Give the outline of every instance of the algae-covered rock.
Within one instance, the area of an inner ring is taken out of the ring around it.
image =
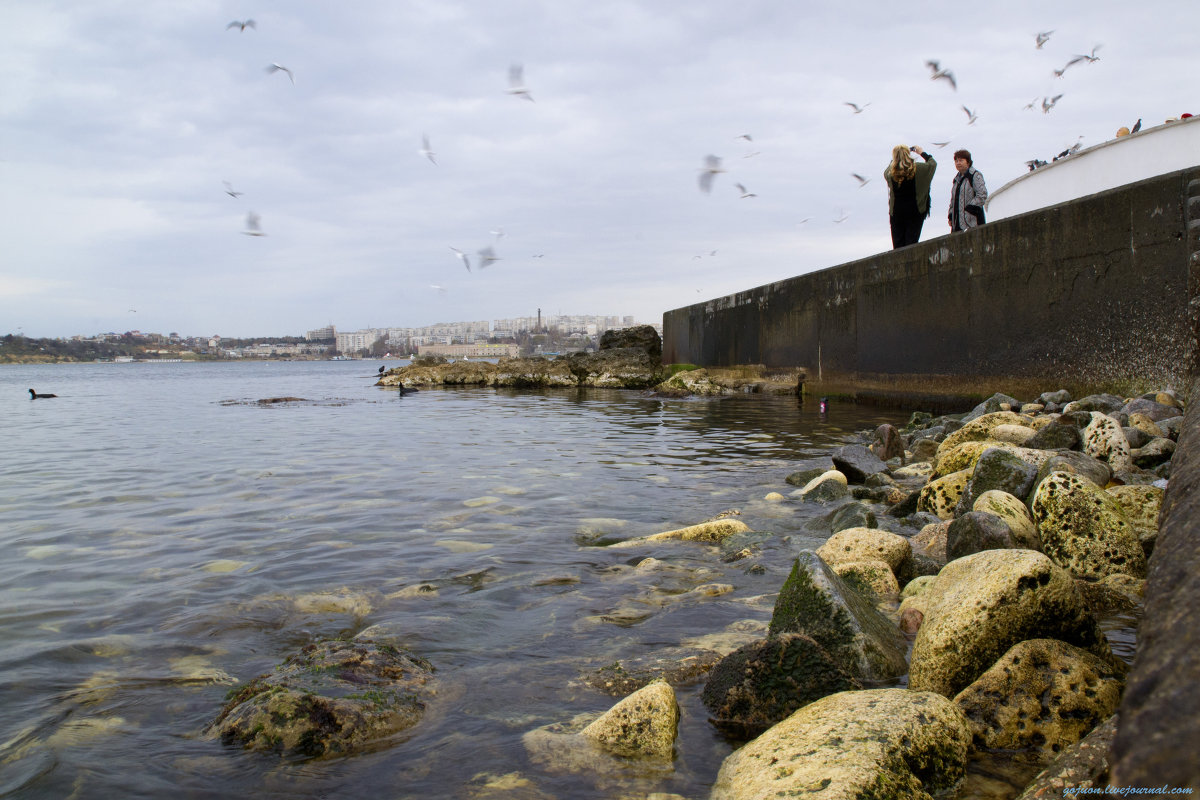
[[[240,744],[249,749],[278,751],[287,755],[313,757],[346,754],[410,728],[420,720],[434,691],[431,664],[391,646],[368,641],[334,641],[308,645],[273,671],[248,683],[232,696],[206,732],[227,744]]]
[[[1146,575],[1146,560],[1141,544],[1123,514],[1116,498],[1089,481],[1069,473],[1060,472],[1049,475],[1037,488],[1031,506],[1045,555],[1078,577],[1096,579],[1115,573],[1123,573],[1140,578]]]
[[[745,645],[727,656],[713,669],[703,691],[702,700],[711,713],[711,722],[726,732],[744,739],[752,738],[808,703],[834,693],[862,687],[862,683],[852,675],[823,647],[811,637],[801,634],[782,634]]]
[[[885,562],[892,570],[896,570],[912,552],[910,541],[904,537],[887,531],[864,527],[856,527],[839,531],[831,536],[816,552],[827,564],[833,565],[843,562],[854,562],[866,560],[879,560]]]
[[[850,587],[813,551],[801,551],[777,598],[769,629],[772,636],[788,633],[803,633],[817,641],[853,676],[867,680],[884,680],[903,674],[907,667],[905,658],[906,642],[893,624],[856,591]]]
[[[952,702],[935,694],[896,688],[841,692],[810,703],[727,757],[720,769],[710,796],[711,800],[761,800],[765,798],[802,797],[812,800],[849,800],[857,798],[924,800],[953,788],[963,777],[970,736],[963,715]]]
[[[934,479],[961,470],[973,470],[980,456],[989,449],[998,449],[1016,455],[1027,463],[1039,466],[1059,451],[1052,451],[1030,448],[993,440],[984,440],[966,442],[939,453],[933,474]]]
[[[581,731],[581,735],[596,742],[607,751],[620,756],[669,760],[673,757],[675,740],[678,731],[679,711],[674,692],[670,685],[662,680],[656,680],[624,699]]]
[[[683,528],[664,532],[645,537],[645,541],[658,541],[676,539],[680,540],[713,543],[718,543],[727,538],[736,534],[748,532],[752,530],[746,524],[736,519],[725,518],[705,522]]]
[[[805,502],[826,502],[843,498],[849,495],[846,476],[838,470],[829,470],[812,479],[795,493]]]
[[[593,688],[606,694],[624,697],[661,678],[674,687],[692,685],[703,681],[707,674],[722,658],[721,653],[711,649],[683,646],[660,649],[646,655],[635,655],[612,662],[583,676],[582,681]]]
[[[1033,639],[1018,643],[954,699],[967,718],[972,733],[974,749],[990,749],[1027,751],[1046,764],[1068,747],[1075,744],[1117,710],[1124,685],[1123,673],[1101,658],[1064,642],[1051,639]]]
[[[1030,638],[1055,638],[1071,643],[1110,661],[1114,658],[1102,632],[1077,593],[1071,576],[1043,554],[1028,550],[988,550],[949,562],[925,596],[925,618],[912,648],[909,685],[912,689],[937,692],[951,698],[975,680],[1014,644]]]

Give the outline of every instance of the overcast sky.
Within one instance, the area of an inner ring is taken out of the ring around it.
[[[657,322],[665,311],[870,255],[890,248],[883,172],[894,144],[922,144],[940,161],[923,240],[944,234],[954,148],[967,147],[993,190],[1079,140],[1097,145],[1142,116],[1147,127],[1200,107],[1196,36],[1200,5],[1183,0],[970,3],[800,2],[796,0],[365,0],[343,3],[296,0],[79,0],[0,0],[0,331],[44,337],[131,330],[244,337],[297,334],[332,322],[341,330],[547,314],[620,314]],[[709,153],[723,159],[709,194],[697,180]],[[508,92],[512,64],[522,64],[529,98]],[[958,88],[930,79],[930,58],[954,72]],[[1099,60],[1051,73],[1099,44]],[[500,260],[480,269],[477,251],[491,244]],[[246,236],[248,213],[258,214],[262,236]],[[1052,112],[1041,112],[1041,97],[1060,95]],[[420,152],[426,134],[436,165]],[[450,248],[469,255],[471,273]],[[1053,30],[1039,50],[1034,35]],[[979,117],[968,127],[964,104]]]

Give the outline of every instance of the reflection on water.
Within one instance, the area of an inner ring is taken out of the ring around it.
[[[788,494],[787,473],[828,462],[828,451],[857,430],[905,420],[906,414],[834,405],[826,415],[792,397],[666,400],[620,391],[514,391],[434,389],[404,396],[373,386],[377,364],[328,363],[59,365],[0,368],[7,431],[0,459],[0,704],[0,795],[19,797],[341,797],[606,797],[664,792],[703,797],[730,745],[707,724],[697,685],[678,690],[683,717],[673,774],[562,775],[531,761],[521,738],[535,728],[606,709],[616,702],[579,678],[614,661],[715,642],[728,649],[760,634],[796,550],[821,544],[816,508],[764,499],[769,492]],[[368,630],[433,662],[441,687],[439,700],[416,730],[385,748],[347,758],[294,763],[228,748],[200,735],[232,687],[265,672],[306,643]],[[626,550],[596,546],[694,523],[734,507],[752,530],[769,533],[756,557],[727,565],[713,548],[674,542]],[[53,401],[28,401],[30,384],[59,395]],[[650,554],[660,561],[652,568],[635,566]],[[727,593],[696,589],[726,583]]]

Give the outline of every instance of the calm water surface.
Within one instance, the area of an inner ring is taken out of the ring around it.
[[[580,683],[579,676],[614,661],[685,644],[733,642],[760,635],[795,552],[825,540],[814,524],[823,510],[763,500],[794,470],[828,463],[828,452],[856,431],[908,415],[835,405],[827,416],[793,398],[653,399],[636,392],[431,389],[403,397],[372,385],[379,362],[45,365],[0,367],[0,546],[0,796],[19,798],[195,797],[574,798],[641,796],[658,791],[703,798],[731,746],[707,724],[697,685],[678,690],[683,716],[674,773],[662,777],[560,774],[530,760],[521,739],[528,730],[605,710],[617,701]],[[436,666],[441,696],[419,727],[386,748],[345,758],[293,762],[225,746],[201,735],[233,685],[264,673],[309,641],[358,633],[374,624]],[[775,534],[752,562],[723,563],[712,547],[678,544],[638,550],[607,549],[599,544],[693,524],[733,507],[754,530]],[[703,583],[731,583],[733,593],[706,598],[685,593]],[[634,571],[631,566],[650,554],[665,562],[659,571]],[[263,406],[253,401],[284,395],[306,401]],[[30,386],[59,398],[30,401]]]

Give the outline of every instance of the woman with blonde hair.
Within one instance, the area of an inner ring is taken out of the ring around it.
[[[884,172],[889,194],[889,218],[894,249],[917,243],[920,237],[923,222],[930,212],[930,188],[937,164],[935,159],[918,145],[910,147],[900,144],[893,148],[891,162]],[[923,163],[914,162],[911,152],[923,157]]]

